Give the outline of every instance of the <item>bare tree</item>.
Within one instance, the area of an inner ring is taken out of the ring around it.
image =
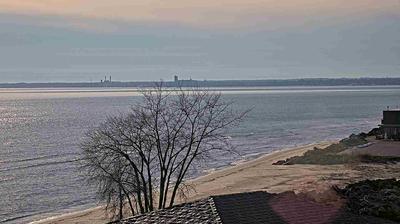
[[[220,93],[197,89],[193,90],[172,89],[164,89],[161,85],[156,88],[143,92],[143,101],[133,106],[128,114],[109,118],[97,128],[89,132],[85,141],[82,145],[84,161],[92,180],[98,184],[100,194],[110,207],[117,208],[120,219],[124,205],[131,210],[131,214],[148,212],[158,208],[164,208],[173,205],[179,192],[183,192],[185,186],[184,181],[191,169],[198,162],[204,159],[216,150],[230,150],[229,144],[225,135],[227,128],[237,125],[247,112],[238,113],[232,109],[232,105],[222,100]],[[125,205],[127,200],[129,206]]]

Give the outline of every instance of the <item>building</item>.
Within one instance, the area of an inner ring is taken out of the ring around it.
[[[179,80],[178,76],[176,74],[174,77],[174,82],[178,82]]]
[[[373,224],[394,223],[394,222],[368,216],[362,216],[351,213],[340,207],[316,202],[304,196],[300,196],[296,195],[292,192],[277,194],[272,194],[262,191],[257,192],[243,193],[225,195],[213,196],[193,202],[177,205],[170,208],[158,210],[112,223],[131,224],[137,224],[141,223],[154,224],[158,223],[175,224],[257,224],[293,224],[297,223],[318,224],[323,224],[338,223],[336,224],[352,223]]]
[[[400,110],[388,110],[390,109],[383,111],[383,117],[382,122],[380,126],[382,130],[383,138],[388,139],[400,140]]]

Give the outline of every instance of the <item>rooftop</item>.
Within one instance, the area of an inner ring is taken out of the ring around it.
[[[195,202],[183,204],[137,216],[124,220],[120,223],[128,224],[145,223],[188,223],[192,224],[196,223],[203,224],[259,224],[263,223],[284,224],[288,223],[293,224],[307,223],[310,224],[341,223],[364,223],[362,224],[395,223],[393,222],[373,217],[356,215],[348,212],[341,208],[330,205],[318,203],[310,199],[290,193],[272,194],[261,191],[256,192],[213,196]]]

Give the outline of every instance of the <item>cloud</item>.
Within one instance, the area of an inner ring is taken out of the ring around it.
[[[62,16],[73,18],[97,19],[123,22],[148,23],[165,23],[207,28],[232,28],[261,27],[267,29],[269,27],[301,25],[305,23],[319,22],[325,20],[352,20],[365,17],[389,14],[400,15],[400,2],[396,0],[382,0],[378,2],[374,0],[288,0],[204,0],[171,0],[167,1],[153,0],[141,0],[135,1],[125,0],[23,0],[0,0],[0,12],[30,15],[39,15]],[[75,25],[82,28],[87,28],[88,24],[81,21]]]
[[[244,1],[226,0],[180,1],[174,0],[164,1],[146,0],[142,1],[68,0],[0,0],[0,82],[29,81],[84,81],[101,79],[104,73],[111,74],[118,80],[154,80],[171,78],[173,74],[202,79],[281,78],[312,77],[338,77],[352,73],[368,76],[396,76],[399,70],[400,46],[399,0],[381,0],[378,5],[376,0],[353,0],[347,2],[343,0],[253,0]]]

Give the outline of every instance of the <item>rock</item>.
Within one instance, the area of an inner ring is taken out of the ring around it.
[[[375,136],[383,134],[382,133],[382,132],[381,128],[373,128],[369,133],[368,131],[367,136]]]
[[[287,160],[280,160],[272,164],[273,165],[289,165],[288,162],[289,159],[285,159]]]
[[[363,132],[362,132],[358,134],[360,135],[358,136],[362,136],[360,137],[364,138],[368,137],[368,134]]]

